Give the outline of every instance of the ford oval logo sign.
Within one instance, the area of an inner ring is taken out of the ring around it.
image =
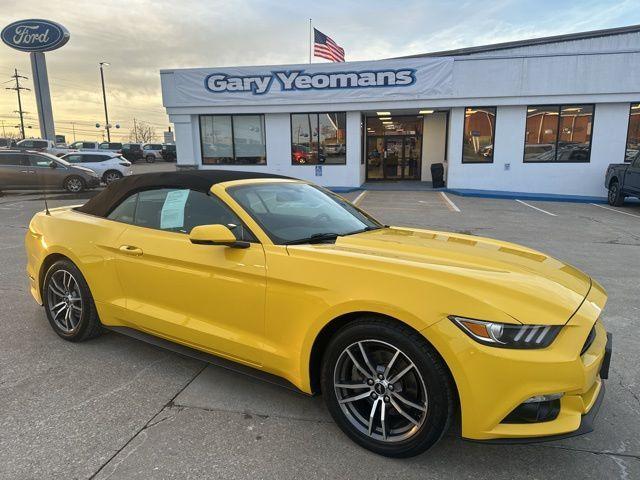
[[[10,24],[3,29],[0,35],[4,43],[15,49],[27,52],[41,52],[53,50],[59,48],[68,42],[70,34],[67,29],[61,25],[51,21],[39,19],[32,19],[16,21]]]

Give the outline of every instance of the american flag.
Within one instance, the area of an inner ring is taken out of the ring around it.
[[[336,62],[345,62],[344,53],[344,49],[335,43],[331,38],[314,28],[314,55],[323,58]]]

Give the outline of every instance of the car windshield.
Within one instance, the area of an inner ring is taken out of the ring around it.
[[[256,221],[276,244],[316,243],[335,240],[337,237],[382,228],[381,224],[363,212],[334,194],[305,183],[290,182],[278,182],[238,186],[229,188],[228,192]]]

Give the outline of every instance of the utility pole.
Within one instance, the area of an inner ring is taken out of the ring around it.
[[[20,127],[22,139],[25,139],[25,131],[23,115],[26,112],[23,112],[21,102],[21,96],[20,91],[23,90],[30,91],[30,89],[20,85],[20,79],[27,79],[27,77],[18,74],[17,67],[14,70],[14,75],[11,77],[15,79],[15,87],[5,87],[6,89],[11,90],[15,90],[17,93],[18,105],[18,109],[15,113],[19,113],[20,117]]]
[[[6,133],[5,129],[4,120],[0,120],[1,124],[2,124],[3,138],[6,138]]]
[[[99,62],[101,79],[102,87],[103,101],[104,105],[105,117],[106,126],[105,124],[107,135],[107,141],[111,143],[110,132],[110,127],[109,123],[107,105],[105,88],[103,67],[111,65],[107,62]]]
[[[73,141],[76,142],[75,128],[75,124],[74,122],[70,122],[72,123],[73,137]]]
[[[138,133],[136,119],[134,116],[133,120],[134,126],[134,132],[135,142],[138,143]]]

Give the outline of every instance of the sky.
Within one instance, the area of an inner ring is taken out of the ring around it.
[[[522,1],[515,0],[453,1],[411,0],[324,1],[228,0],[20,0],[0,0],[0,28],[18,19],[43,18],[62,23],[70,32],[70,41],[61,48],[46,54],[56,131],[72,142],[74,127],[76,140],[102,140],[102,130],[96,129],[95,123],[105,124],[98,63],[102,61],[111,63],[105,70],[110,123],[122,126],[111,135],[115,141],[127,138],[134,119],[152,124],[160,137],[169,124],[161,99],[159,70],[164,68],[286,64],[308,62],[310,16],[314,26],[331,37],[345,49],[347,61],[378,59],[545,36],[640,24],[640,0]],[[0,86],[12,86],[10,76],[15,68],[28,79],[22,85],[33,88],[29,55],[0,43]],[[17,132],[16,96],[13,90],[0,89],[0,130]],[[23,92],[23,108],[27,113],[27,136],[39,136],[36,107],[33,92]]]

